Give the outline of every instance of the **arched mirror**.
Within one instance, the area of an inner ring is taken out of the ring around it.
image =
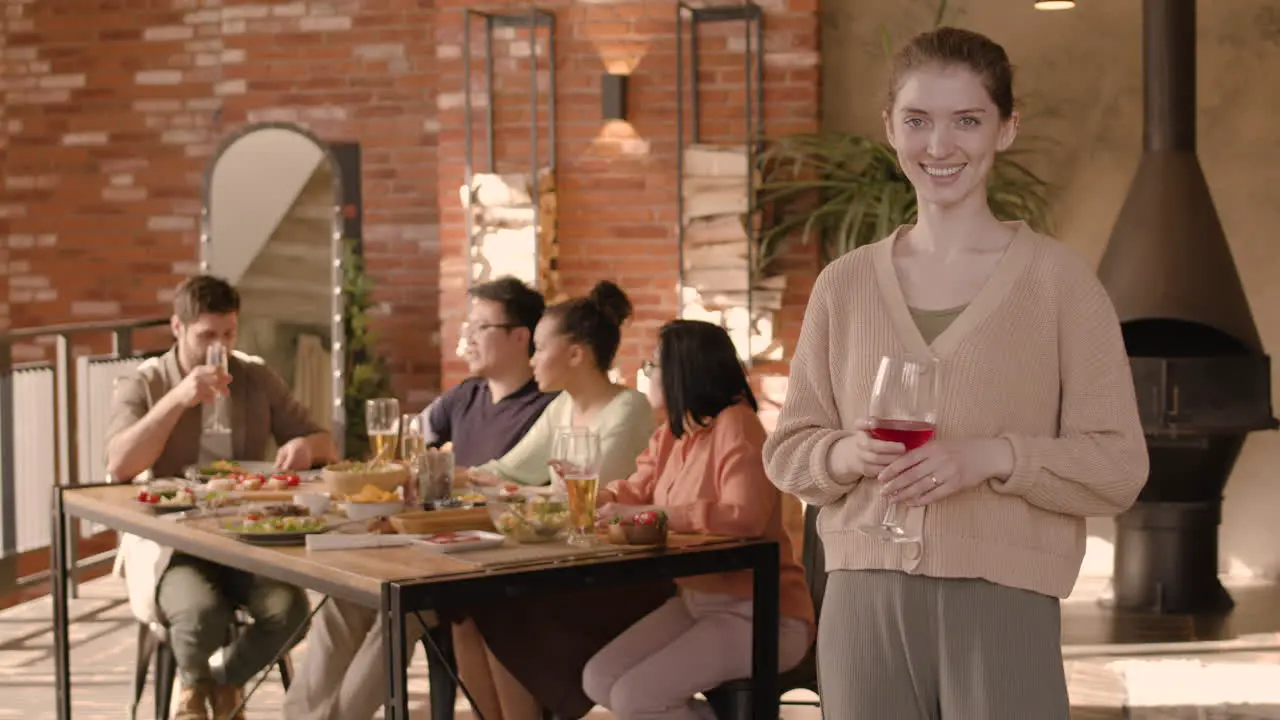
[[[330,430],[337,442],[342,443],[345,416],[343,406],[343,240],[341,175],[336,160],[327,145],[301,127],[275,123],[249,125],[221,142],[206,175],[201,242],[201,270],[229,281],[241,294],[238,350],[258,356],[281,375],[320,426]]]

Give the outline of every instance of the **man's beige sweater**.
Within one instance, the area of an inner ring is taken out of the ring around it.
[[[1072,250],[1019,224],[1015,237],[990,279],[968,306],[932,344],[926,344],[912,320],[892,263],[893,236],[837,259],[820,274],[810,299],[792,365],[786,401],[764,451],[769,476],[779,488],[823,507],[818,521],[829,569],[889,569],[942,578],[981,578],[1005,586],[1066,598],[1077,578],[1085,547],[1084,517],[1114,515],[1130,506],[1147,479],[1148,459],[1135,401],[1132,378],[1115,311],[1094,272]],[[882,355],[931,351],[939,360],[939,407],[937,439],[1006,437],[1014,448],[1015,466],[1008,480],[994,479],[924,508],[910,508],[906,522],[924,538],[920,543],[891,544],[860,534],[856,527],[876,524],[888,508],[875,479],[835,478],[829,473],[828,452],[867,412],[873,380]]]

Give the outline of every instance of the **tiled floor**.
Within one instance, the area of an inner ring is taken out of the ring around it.
[[[1143,655],[1129,657],[1073,654],[1066,662],[1075,720],[1209,720],[1280,718],[1280,648],[1182,656]],[[80,598],[72,603],[73,716],[79,720],[126,718],[132,677],[135,630],[120,584],[108,577],[83,585]],[[0,720],[50,720],[54,717],[49,598],[45,597],[0,611]],[[282,691],[274,675],[255,694],[247,715],[250,720],[277,718]],[[425,662],[419,653],[409,674],[415,717],[425,717],[426,681]],[[818,711],[806,708],[787,708],[782,716],[788,720],[817,720]],[[149,687],[138,710],[140,719],[154,717]],[[464,702],[458,705],[458,720],[471,719]],[[588,716],[594,719],[611,717],[599,710]],[[305,643],[297,652],[305,654]]]

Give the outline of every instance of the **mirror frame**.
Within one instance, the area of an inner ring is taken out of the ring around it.
[[[219,143],[207,165],[204,175],[200,229],[199,265],[201,273],[208,273],[212,223],[210,213],[213,177],[217,164],[224,154],[240,140],[252,133],[264,130],[281,130],[295,133],[310,141],[320,150],[331,171],[333,198],[331,226],[331,361],[333,401],[330,433],[341,457],[345,454],[345,326],[346,314],[344,284],[344,227],[342,209],[344,196],[340,166],[329,145],[307,129],[288,122],[258,122],[245,125],[225,136]]]

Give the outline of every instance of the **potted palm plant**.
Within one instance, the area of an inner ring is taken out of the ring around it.
[[[823,265],[859,246],[881,239],[899,225],[913,222],[916,216],[916,197],[913,187],[900,170],[894,150],[886,141],[849,133],[830,132],[770,138],[761,157],[767,173],[760,189],[771,220],[760,235],[761,257],[772,257],[784,242],[798,233],[802,242],[820,241]],[[988,192],[993,213],[1002,220],[1023,220],[1039,232],[1051,232],[1047,183],[1020,161],[1025,151],[1010,150],[997,156],[990,178]]]

